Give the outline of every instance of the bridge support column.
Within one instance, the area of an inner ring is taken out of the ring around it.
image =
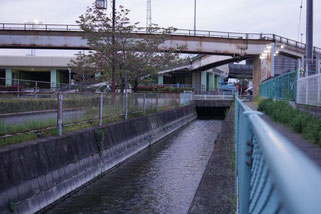
[[[205,71],[203,72],[201,72],[201,91],[207,91],[207,86],[206,88],[207,84],[207,72]]]
[[[57,70],[55,69],[51,69],[50,72],[50,85],[51,89],[55,89],[57,86]]]
[[[11,86],[12,84],[12,69],[8,68],[6,68],[5,75],[5,85],[7,86]]]
[[[215,90],[214,85],[214,77],[215,79],[214,74],[210,73],[209,76],[209,91],[214,91]]]
[[[259,87],[261,79],[261,60],[259,56],[256,56],[253,61],[253,97],[255,97],[259,95]]]
[[[158,76],[158,85],[163,85],[164,83],[163,82],[163,78],[164,80],[163,76]]]

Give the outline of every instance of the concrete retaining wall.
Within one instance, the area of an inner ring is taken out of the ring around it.
[[[83,130],[58,136],[50,137],[12,145],[0,148],[0,213],[10,213],[8,208],[10,203],[14,209],[14,213],[34,213],[46,207],[62,197],[90,181],[126,159],[196,118],[195,106],[193,105],[183,107],[145,117],[112,123],[102,127],[104,138],[103,149],[99,150],[100,145],[98,140],[97,128],[90,128]]]
[[[232,105],[233,101],[234,100],[195,100],[194,102],[197,108],[198,107],[225,107],[229,108]]]
[[[312,106],[304,105],[296,104],[295,108],[303,112],[307,112],[321,119],[321,107]]]

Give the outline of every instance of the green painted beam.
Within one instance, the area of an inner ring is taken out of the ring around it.
[[[50,78],[51,88],[56,88],[57,86],[57,70],[55,69],[51,69],[50,72]]]
[[[201,91],[206,91],[207,89],[206,85],[207,87],[207,72],[205,71],[201,73]]]
[[[215,90],[214,83],[214,74],[210,73],[209,74],[209,91],[214,91]]]
[[[163,85],[163,80],[164,80],[163,76],[158,76],[158,85]]]
[[[6,86],[11,86],[12,84],[12,69],[8,68],[6,68],[5,75],[6,80],[5,81]]]

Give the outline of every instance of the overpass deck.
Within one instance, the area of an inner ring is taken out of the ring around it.
[[[283,52],[300,57],[304,55],[305,45],[306,44],[274,34],[252,33],[243,33],[231,32],[194,30],[180,29],[174,29],[165,30],[163,29],[150,33],[146,28],[140,27],[133,30],[132,37],[135,39],[143,39],[152,34],[166,34],[170,37],[160,48],[165,50],[172,48],[179,52],[188,53],[218,54],[221,55],[257,55],[261,54],[267,44],[274,42],[280,46],[285,46]],[[63,49],[89,49],[86,40],[82,39],[81,35],[82,31],[78,25],[50,24],[37,24],[5,23],[0,23],[0,48],[30,48]],[[321,54],[321,48],[314,47],[314,52]],[[186,46],[182,49],[177,47]]]

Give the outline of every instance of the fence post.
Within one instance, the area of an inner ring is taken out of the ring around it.
[[[63,115],[63,95],[62,93],[58,93],[58,110],[57,115],[58,131],[58,135],[62,136],[60,135],[62,135],[62,131]]]
[[[169,94],[165,93],[165,109],[168,109],[168,95]]]
[[[309,83],[308,85],[308,79],[305,79],[306,92],[305,103],[307,106],[308,104],[308,93],[309,95],[308,91],[308,87]]]
[[[320,56],[318,53],[316,56],[316,62],[317,78],[317,106],[321,106],[321,97],[320,99],[321,91],[320,85],[321,83],[321,75],[320,60]]]
[[[100,98],[99,113],[99,126],[101,127],[102,126],[102,122],[103,110],[103,93],[100,93]]]
[[[128,118],[128,94],[126,91],[125,96],[125,120],[129,119]]]
[[[143,114],[145,117],[146,111],[146,95],[144,92],[143,97]]]
[[[235,192],[237,197],[238,193],[238,189],[237,185],[238,179],[238,151],[239,133],[239,104],[237,96],[235,96],[235,115],[235,121],[234,119],[235,125],[234,123],[235,131],[235,182],[236,186],[235,187],[236,191]]]
[[[158,110],[158,92],[156,95],[156,113]]]

